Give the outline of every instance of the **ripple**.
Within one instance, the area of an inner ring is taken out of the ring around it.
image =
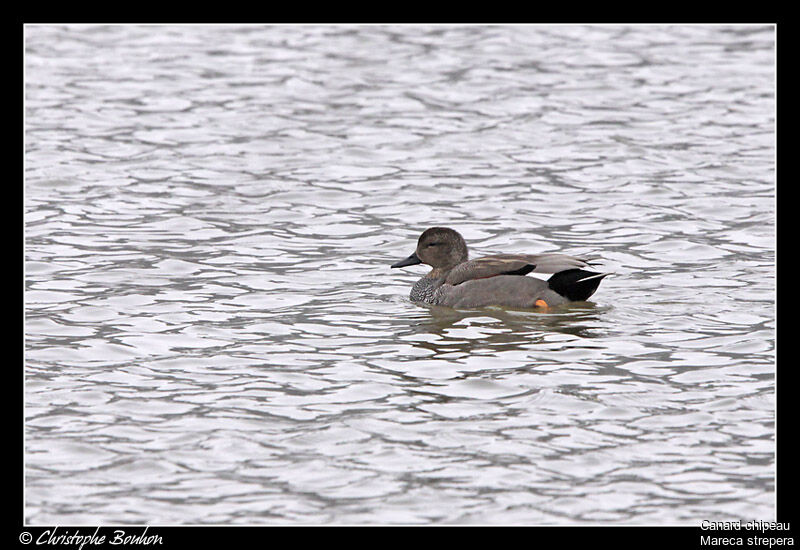
[[[510,524],[696,524],[698,517],[774,519],[775,359],[774,28],[759,26],[457,26],[33,26],[25,30],[26,175],[25,188],[26,522],[38,524]],[[611,272],[590,302],[548,314],[498,309],[468,311],[419,306],[407,300],[410,287],[425,269],[390,270],[389,265],[411,251],[422,228],[450,224],[466,236],[473,256],[503,252],[595,254]]]

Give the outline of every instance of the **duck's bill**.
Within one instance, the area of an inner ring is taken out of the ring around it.
[[[398,268],[413,265],[419,264],[422,262],[417,255],[414,253],[405,259],[395,263],[390,266],[392,268]]]

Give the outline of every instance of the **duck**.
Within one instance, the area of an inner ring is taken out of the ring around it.
[[[496,254],[470,260],[467,245],[461,234],[449,227],[432,227],[425,230],[418,239],[416,250],[410,256],[391,265],[391,269],[421,264],[429,265],[433,269],[413,285],[409,297],[412,302],[466,309],[494,306],[524,309],[547,309],[572,302],[585,301],[594,294],[603,278],[610,274],[585,269],[596,263],[586,259],[559,253],[529,254]],[[530,273],[553,274],[548,280],[525,276]]]

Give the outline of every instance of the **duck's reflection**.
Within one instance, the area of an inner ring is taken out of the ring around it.
[[[408,320],[407,329],[397,334],[418,347],[428,349],[437,354],[458,352],[469,353],[477,349],[489,348],[497,352],[503,352],[527,349],[545,341],[553,332],[589,339],[595,338],[603,334],[599,324],[606,307],[589,302],[574,302],[567,305],[543,311],[519,310],[504,308],[485,308],[473,310],[462,310],[439,306],[421,305],[418,314]]]

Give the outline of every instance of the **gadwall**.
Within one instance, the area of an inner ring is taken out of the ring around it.
[[[425,263],[434,269],[414,284],[410,294],[411,301],[447,306],[455,308],[471,308],[489,306],[500,306],[516,308],[546,308],[570,302],[587,300],[596,290],[601,280],[610,273],[598,273],[582,269],[592,264],[588,260],[557,253],[535,254],[502,254],[482,257],[474,260],[468,260],[468,250],[463,237],[453,229],[442,227],[432,227],[423,232],[418,241],[416,251],[407,258],[390,266],[396,268]],[[546,281],[525,275],[532,272],[554,274]]]

